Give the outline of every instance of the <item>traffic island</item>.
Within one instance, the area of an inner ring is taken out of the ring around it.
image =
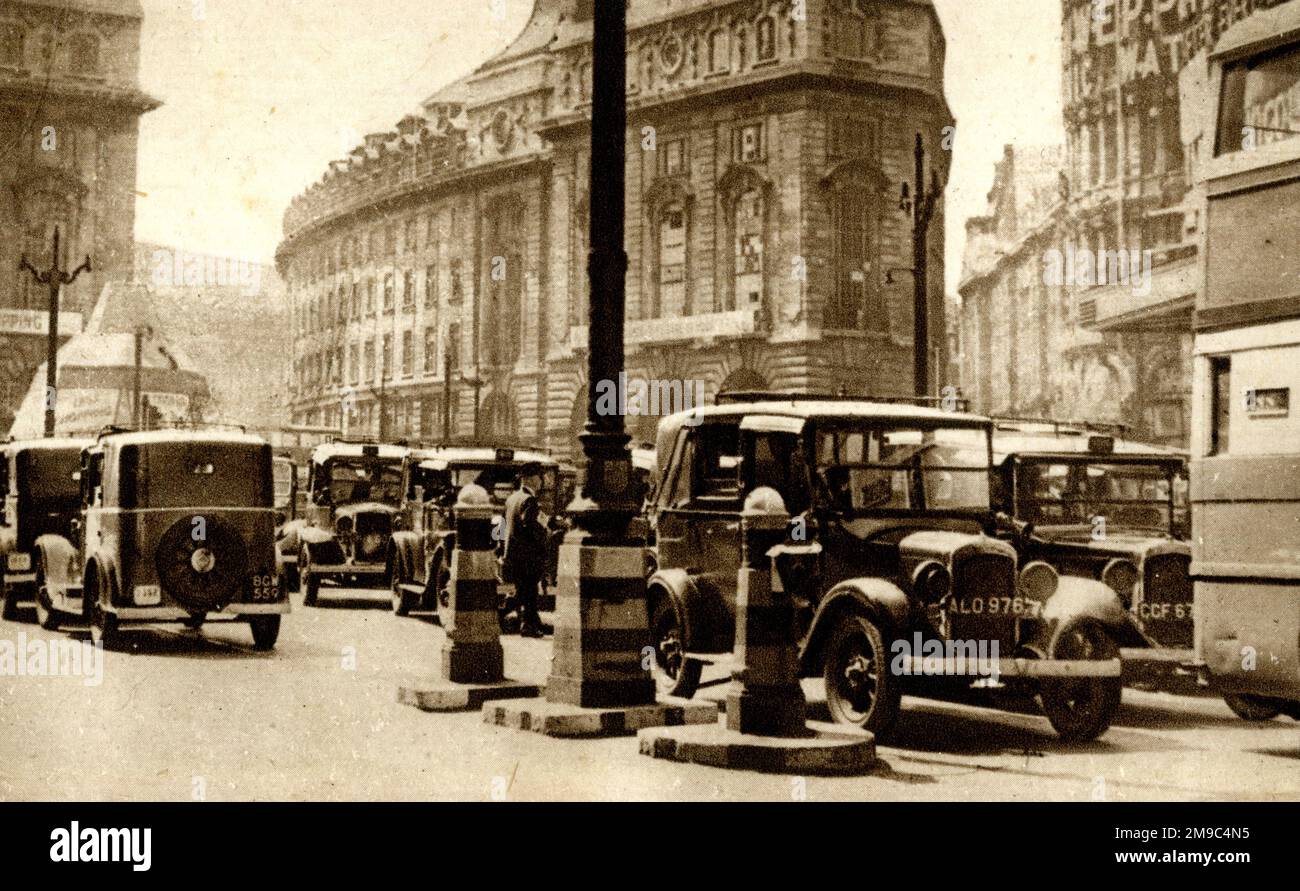
[[[878,763],[874,738],[869,732],[851,733],[816,729],[810,724],[805,735],[784,737],[761,736],[739,732],[718,723],[711,726],[661,727],[642,730],[638,734],[640,753],[651,757],[729,769],[805,775],[849,775],[867,773]]]
[[[644,549],[635,532],[615,543],[593,543],[588,532],[578,529],[570,531],[560,551],[555,620],[553,668],[546,685],[546,699],[489,703],[483,707],[485,723],[566,738],[630,735],[645,727],[717,724],[719,711],[715,703],[672,699],[656,702],[654,682],[642,655],[650,637],[645,602]]]
[[[726,701],[725,724],[640,731],[640,752],[648,756],[734,769],[806,774],[862,773],[876,762],[874,735],[867,732],[820,729],[806,720],[806,702],[800,685],[793,602],[785,590],[776,590],[772,582],[778,554],[805,550],[806,546],[786,541],[790,520],[780,495],[770,487],[755,489],[746,499],[741,518],[743,553],[737,583],[734,667]]]
[[[449,619],[441,655],[441,669],[439,677],[415,681],[399,686],[397,696],[399,703],[434,712],[474,710],[487,702],[504,699],[519,700],[540,695],[540,686],[509,680],[504,677],[504,653],[499,637],[497,576],[491,531],[493,514],[492,502],[483,487],[471,484],[462,489],[455,507],[456,541],[451,563]]]

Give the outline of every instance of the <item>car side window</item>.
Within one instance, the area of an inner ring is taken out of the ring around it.
[[[694,464],[696,469],[697,491],[699,498],[709,501],[737,501],[740,494],[740,461],[739,424],[727,424],[710,424],[697,429],[693,438],[697,441]]]
[[[676,447],[677,455],[671,466],[671,479],[666,481],[660,503],[661,507],[670,508],[682,508],[690,503],[695,447],[695,437],[689,433],[684,433],[679,439]]]
[[[89,507],[97,507],[103,505],[102,476],[104,457],[102,453],[89,454],[83,466],[81,482],[83,503]]]

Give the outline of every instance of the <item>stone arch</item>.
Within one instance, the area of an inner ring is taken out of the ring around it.
[[[647,257],[651,258],[645,265],[645,286],[642,293],[647,295],[641,307],[641,318],[656,318],[664,315],[666,299],[680,303],[681,315],[689,315],[692,311],[692,280],[691,276],[694,192],[682,176],[658,177],[645,194],[644,202],[647,219]],[[670,232],[677,214],[680,214],[681,244],[681,263],[664,264],[664,253],[677,247],[666,243],[665,233]],[[676,274],[670,267],[681,265],[680,296],[671,292],[678,290],[678,282],[667,280]]]
[[[517,434],[518,428],[517,414],[513,401],[505,388],[492,387],[480,403],[478,428],[479,437],[493,441],[513,441]]]
[[[727,310],[744,308],[748,305],[767,306],[773,236],[771,223],[774,188],[770,180],[749,164],[733,164],[719,178],[716,188],[719,212],[723,225],[718,228],[718,243],[715,248],[722,262],[717,265],[721,280],[715,292],[722,297],[714,309]],[[739,293],[742,281],[749,293],[757,283],[757,300],[750,304],[748,294]]]
[[[718,393],[749,391],[761,391],[770,389],[770,385],[761,373],[751,367],[741,366],[729,372],[719,385]]]

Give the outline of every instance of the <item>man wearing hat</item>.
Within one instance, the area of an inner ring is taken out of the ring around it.
[[[505,505],[505,547],[502,566],[503,580],[514,585],[519,612],[521,637],[542,637],[544,632],[537,607],[540,587],[546,571],[547,533],[539,518],[540,508],[536,495],[541,482],[541,468],[533,463],[521,468],[516,478],[516,489],[508,498]]]

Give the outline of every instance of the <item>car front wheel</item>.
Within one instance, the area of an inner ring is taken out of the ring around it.
[[[390,568],[388,575],[390,580],[392,608],[395,615],[400,616],[407,616],[417,606],[418,595],[408,591],[403,587],[404,580],[399,569],[395,566]]]
[[[281,627],[281,615],[277,614],[252,616],[249,621],[255,649],[261,651],[270,651],[275,647]]]
[[[42,629],[53,631],[60,627],[60,615],[54,608],[48,592],[43,565],[38,563],[37,569],[36,588],[34,599],[37,622]]]
[[[897,678],[890,674],[884,634],[872,620],[860,614],[852,613],[840,618],[832,631],[826,647],[823,669],[828,709],[836,722],[860,727],[878,735],[885,735],[896,722],[901,706],[901,694]]]
[[[99,591],[97,587],[93,590],[87,589],[84,595],[88,598],[89,620],[92,642],[106,650],[115,648],[119,641],[120,635],[118,618],[115,614],[105,610],[100,601]]]
[[[675,603],[670,596],[664,595],[659,598],[651,622],[651,626],[655,663],[652,669],[658,695],[690,699],[699,688],[703,665],[700,661],[686,656],[683,620]]]
[[[18,599],[16,587],[0,582],[0,598],[3,604],[0,610],[0,618],[11,621],[15,620],[18,615]]]
[[[1045,678],[1041,681],[1039,699],[1044,713],[1061,739],[1070,743],[1094,740],[1108,729],[1121,701],[1122,679],[1118,677],[1075,678],[1069,677]],[[1056,638],[1051,657],[1060,660],[1111,660],[1119,657],[1119,647],[1100,625],[1090,621],[1081,621],[1066,627]]]

